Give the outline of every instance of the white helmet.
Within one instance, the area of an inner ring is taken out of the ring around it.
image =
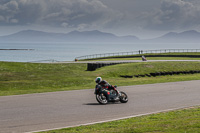
[[[96,83],[100,83],[102,80],[102,78],[101,77],[97,77],[95,81]]]

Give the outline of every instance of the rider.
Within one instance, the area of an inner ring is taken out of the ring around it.
[[[114,86],[109,84],[107,81],[103,80],[102,79],[101,77],[97,77],[95,81],[95,82],[103,88],[104,88],[108,90],[115,90],[117,92],[117,96],[119,94],[115,87]]]

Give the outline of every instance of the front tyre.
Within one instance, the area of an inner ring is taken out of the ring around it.
[[[96,94],[96,100],[101,104],[107,104],[108,102],[107,98],[106,97],[103,93],[99,94]]]
[[[121,103],[127,103],[128,101],[128,97],[126,93],[124,92],[119,92],[121,93],[120,100]]]

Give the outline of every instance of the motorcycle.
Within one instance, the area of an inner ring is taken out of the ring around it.
[[[101,104],[106,104],[110,102],[118,102],[120,101],[122,103],[127,103],[128,101],[128,97],[126,93],[122,91],[118,91],[116,88],[118,87],[116,85],[114,90],[109,90],[100,86],[101,85],[96,85],[95,90],[96,100]]]

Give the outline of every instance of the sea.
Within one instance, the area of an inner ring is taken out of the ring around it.
[[[143,50],[150,50],[169,49],[200,49],[200,43],[183,44],[161,43],[141,44],[143,43],[90,43],[65,43],[61,42],[55,43],[56,42],[42,43],[27,43],[23,43],[19,42],[21,43],[0,43],[0,61],[19,62],[55,62],[70,61],[74,61],[75,58],[80,56],[96,54],[111,53],[123,52],[127,52]],[[6,49],[22,49],[20,50],[4,50]]]

